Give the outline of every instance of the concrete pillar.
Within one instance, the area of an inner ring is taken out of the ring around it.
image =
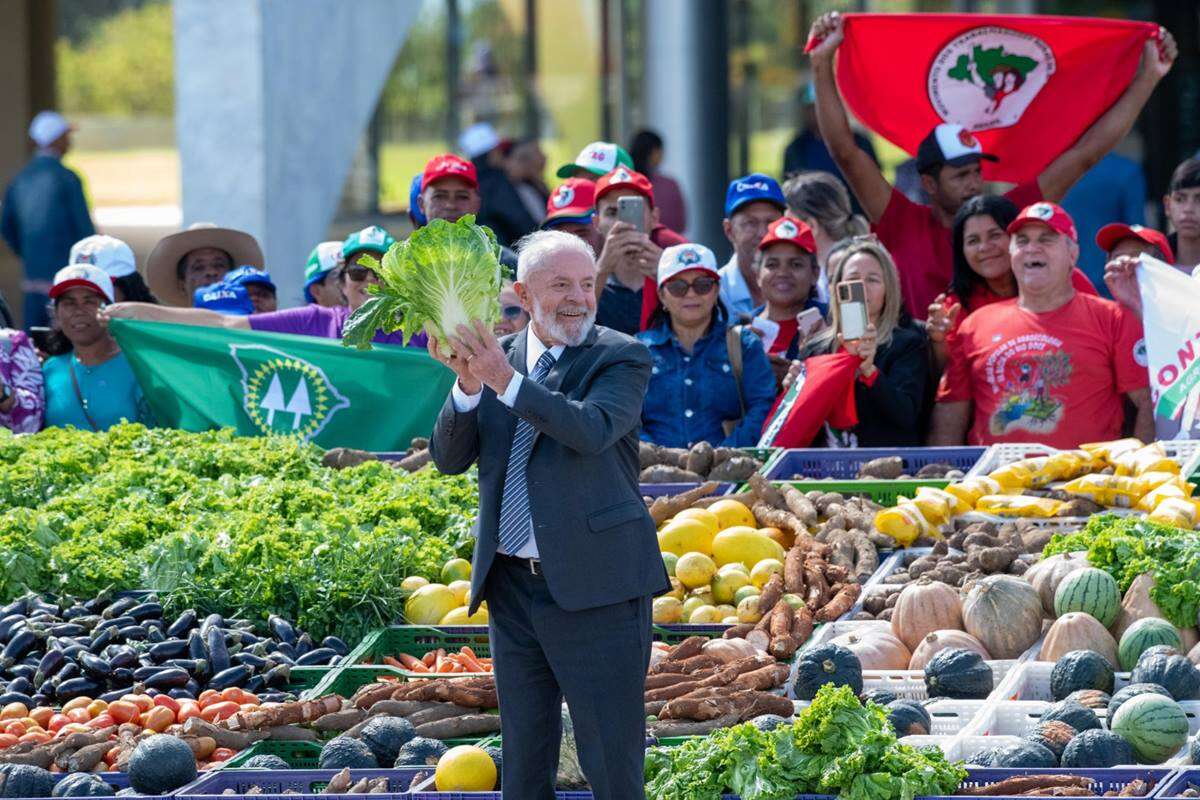
[[[323,238],[334,214],[354,156],[392,65],[421,4],[388,0],[222,0],[174,0],[176,123],[182,174],[184,225],[203,220],[248,231],[260,239],[283,306],[301,303],[304,261],[312,247]]]
[[[663,171],[679,180],[688,205],[689,228],[685,235],[727,258],[731,250],[722,230],[724,192],[728,181],[728,95],[725,3],[721,0],[658,0],[645,4],[644,102],[646,125],[659,131],[666,143]]]

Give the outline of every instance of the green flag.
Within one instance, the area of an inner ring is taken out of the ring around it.
[[[414,436],[428,436],[453,381],[453,374],[420,349],[377,344],[369,352],[346,348],[336,339],[117,319],[110,322],[110,329],[126,356],[159,424],[194,431],[230,426],[246,436],[268,433],[291,435],[327,448],[340,446],[373,451],[405,450]]]

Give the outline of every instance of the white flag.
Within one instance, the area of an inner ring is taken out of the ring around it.
[[[1158,439],[1200,439],[1200,421],[1196,410],[1200,399],[1200,280],[1148,255],[1142,255],[1136,272],[1142,301],[1146,354]]]

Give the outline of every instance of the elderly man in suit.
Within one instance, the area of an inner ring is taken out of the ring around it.
[[[596,263],[588,244],[562,231],[539,231],[521,241],[515,290],[532,321],[525,331],[497,340],[483,323],[460,327],[445,341],[430,340],[430,352],[458,375],[437,422],[430,447],[439,470],[454,475],[478,463],[480,499],[472,577],[471,612],[486,599],[502,721],[505,800],[551,800],[558,761],[561,701],[565,698],[578,742],[581,765],[597,800],[643,798],[644,684],[649,657],[651,597],[670,587],[656,543],[655,528],[640,498],[638,483],[638,436],[642,403],[652,365],[647,349],[631,337],[594,325]]]

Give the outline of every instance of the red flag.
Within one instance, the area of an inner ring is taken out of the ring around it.
[[[758,447],[808,447],[826,420],[839,429],[853,428],[858,422],[854,393],[857,371],[862,362],[860,358],[845,352],[816,356],[805,360],[803,370],[787,391],[778,398],[764,425]]]
[[[985,151],[999,157],[998,163],[983,162],[985,179],[1020,182],[1034,178],[1117,100],[1135,76],[1144,42],[1159,32],[1156,24],[1121,20],[1071,17],[946,14],[846,14],[843,42],[838,49],[836,74],[839,88],[850,109],[866,126],[914,156],[921,140],[941,122],[957,123],[976,133]]]

